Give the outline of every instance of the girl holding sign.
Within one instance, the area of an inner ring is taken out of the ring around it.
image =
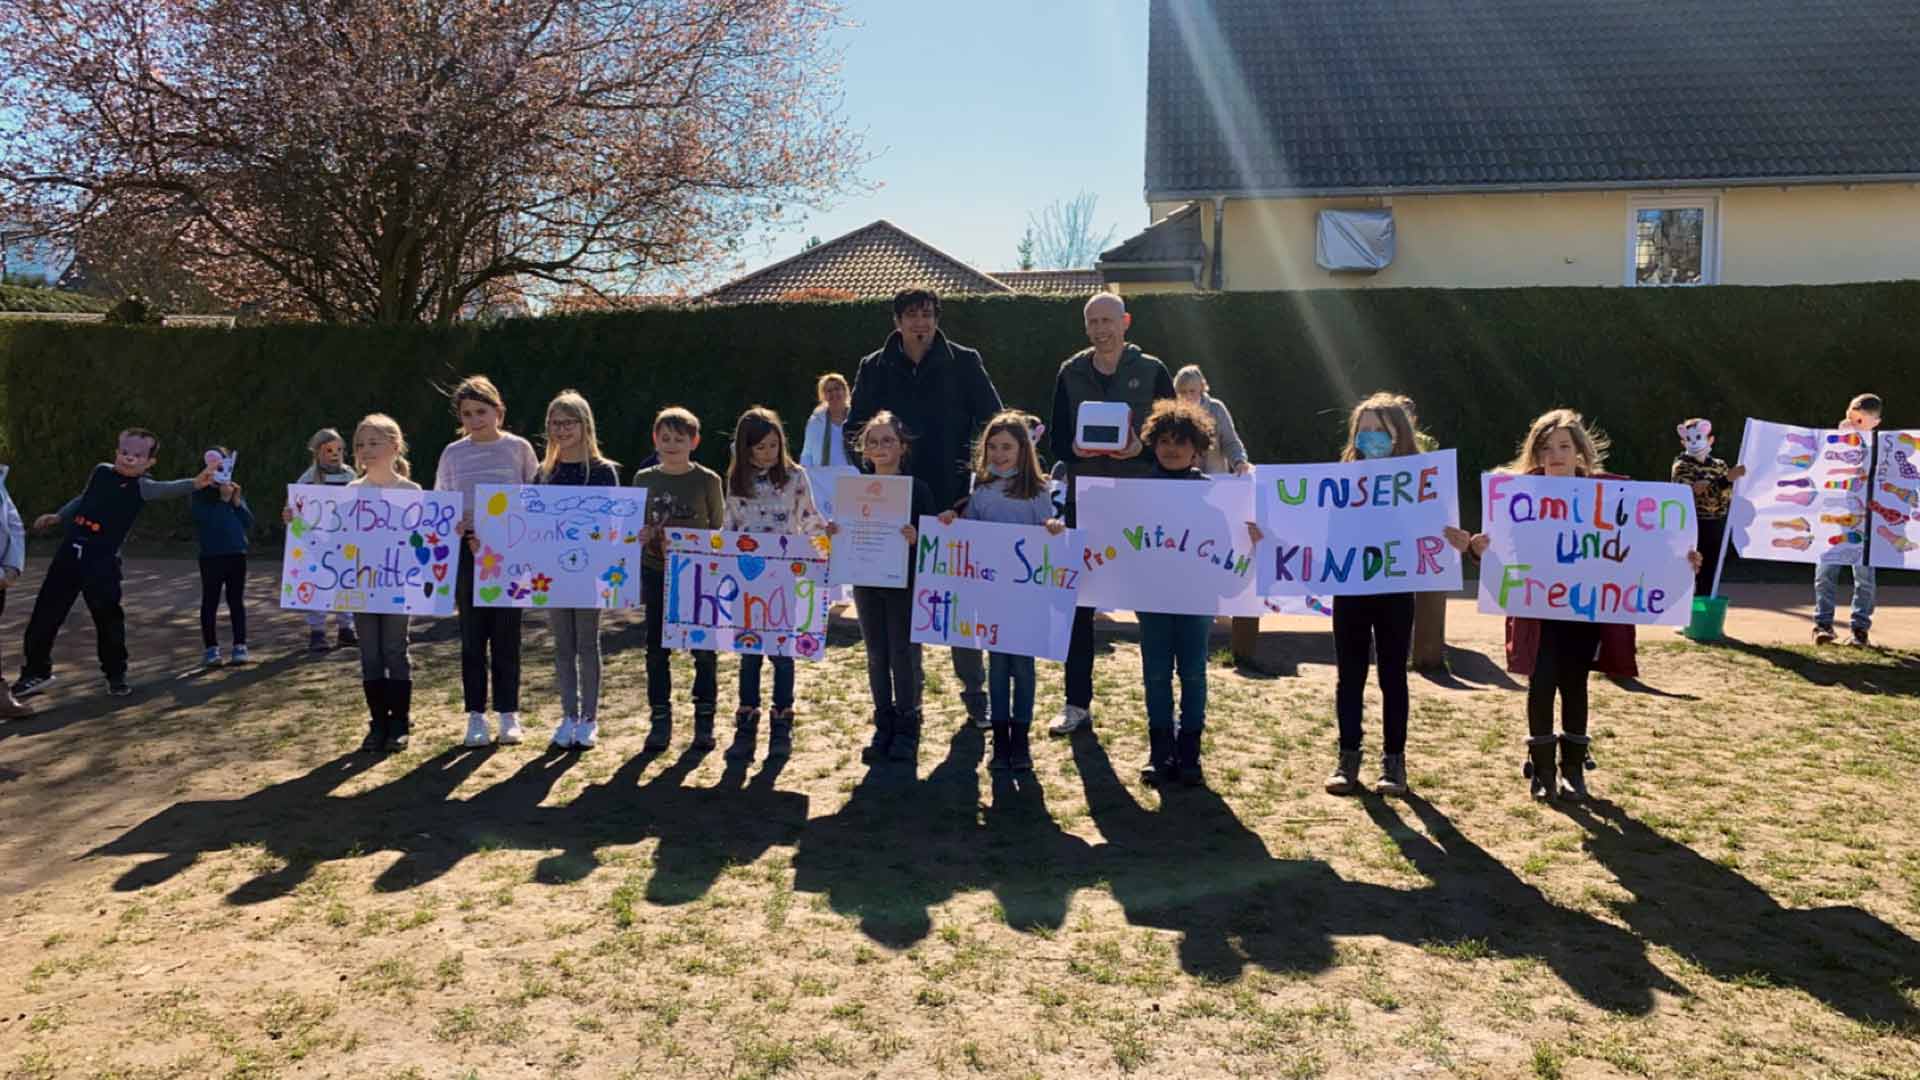
[[[1628,624],[1602,624],[1583,619],[1507,618],[1508,669],[1528,676],[1529,758],[1523,769],[1534,798],[1585,801],[1589,796],[1583,774],[1594,765],[1589,751],[1587,683],[1592,670],[1632,672],[1633,627]],[[1515,460],[1501,470],[1512,474],[1627,479],[1601,470],[1609,444],[1604,434],[1589,429],[1580,413],[1562,407],[1541,415],[1533,422]],[[1491,544],[1485,533],[1469,537],[1463,530],[1448,528],[1446,538],[1462,553],[1478,561]],[[1561,704],[1560,735],[1554,735],[1553,702],[1557,692]],[[1697,573],[1701,555],[1690,550],[1687,559]],[[1558,781],[1556,785],[1555,745],[1559,746]]]
[[[806,472],[791,459],[782,421],[773,410],[757,405],[741,415],[735,429],[732,455],[727,476],[725,530],[817,536],[825,532],[825,523],[817,511]],[[724,755],[731,760],[751,760],[755,749],[760,712],[761,670],[766,657],[752,652],[741,656],[734,740]],[[792,656],[774,656],[773,707],[769,717],[769,759],[790,755],[794,715],[794,662]]]
[[[550,742],[553,749],[591,749],[598,745],[597,712],[601,684],[600,613],[598,608],[553,609],[550,613],[557,681],[563,705],[563,717]],[[618,463],[601,456],[591,406],[577,390],[567,389],[552,399],[546,414],[547,449],[536,482],[546,485],[619,487]]]
[[[452,392],[452,405],[465,436],[443,449],[437,467],[435,491],[460,491],[467,509],[459,526],[466,539],[461,549],[455,593],[461,632],[462,686],[468,721],[463,746],[483,747],[495,741],[486,719],[490,678],[494,706],[499,718],[498,742],[506,746],[520,743],[524,737],[519,717],[522,609],[505,607],[481,607],[474,603],[475,565],[480,546],[472,528],[476,489],[481,484],[517,485],[532,482],[540,465],[529,441],[503,430],[506,409],[499,391],[487,377],[475,375],[463,380]]]
[[[970,520],[1007,524],[1042,525],[1057,536],[1066,526],[1056,515],[1048,478],[1041,468],[1029,427],[1037,419],[1017,410],[1007,410],[991,419],[976,444],[974,455],[974,486],[964,505],[964,517]],[[1031,772],[1032,766],[1029,737],[1035,685],[1035,658],[991,651],[988,675],[989,709],[993,746],[989,770]],[[938,515],[943,524],[951,524],[957,513],[951,509]]]
[[[915,522],[936,510],[930,486],[922,479],[913,476],[910,517],[900,531],[908,546],[909,584],[903,588],[855,586],[854,595],[867,661],[870,691],[874,704],[872,743],[862,751],[862,761],[869,764],[887,760],[916,763],[921,723],[921,646],[910,642],[914,546],[918,538]],[[897,416],[884,409],[873,416],[860,431],[858,449],[869,473],[878,476],[903,476],[910,453],[909,437]],[[838,534],[838,525],[830,521],[826,527],[829,536]]]
[[[1336,711],[1338,726],[1338,765],[1325,784],[1326,792],[1340,796],[1360,791],[1359,765],[1362,757],[1364,696],[1370,654],[1376,667],[1383,705],[1383,753],[1380,775],[1372,790],[1381,795],[1404,795],[1407,790],[1405,755],[1410,707],[1407,671],[1415,617],[1415,593],[1335,596],[1332,621],[1337,670]],[[1345,462],[1421,453],[1408,398],[1383,391],[1359,403],[1350,415],[1348,443],[1339,458]]]

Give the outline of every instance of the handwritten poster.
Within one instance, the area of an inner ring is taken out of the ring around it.
[[[828,612],[828,545],[825,536],[815,540],[801,535],[670,528],[666,528],[662,639],[664,647],[821,659],[825,653]]]
[[[1873,534],[1870,545],[1872,566],[1885,568],[1920,569],[1920,430],[1877,432],[1877,461],[1869,510],[1873,517]]]
[[[957,520],[947,526],[931,515],[920,518],[915,554],[915,579],[910,638],[913,642],[974,648],[1064,661],[1068,651],[1081,575],[1074,531],[1052,536],[1044,527]]]
[[[1209,615],[1258,615],[1268,610],[1258,594],[1253,549],[1246,526],[1255,513],[1254,485],[1246,479],[1164,480],[1079,477],[1077,483],[1079,554],[1070,564],[1082,572],[1079,604],[1102,609]]]
[[[1458,524],[1457,454],[1451,449],[1431,453],[1346,463],[1258,466],[1254,473],[1257,519],[1265,534],[1256,563],[1259,593],[1264,596],[1344,595],[1459,590],[1462,586],[1461,556],[1444,540],[1443,528]]]
[[[861,476],[860,469],[851,465],[832,466],[820,465],[802,465],[807,474],[817,510],[826,520],[837,520],[839,511],[836,505],[837,487],[843,478]],[[836,576],[829,595],[829,603],[848,603],[852,601],[852,585],[861,583],[844,580]]]
[[[644,526],[647,491],[643,488],[545,485],[482,485],[477,488],[474,530],[482,545],[475,557],[474,603],[481,607],[630,609],[641,607],[639,530]]]
[[[833,503],[838,531],[833,539],[830,560],[831,580],[838,586],[869,586],[901,588],[907,585],[909,552],[902,528],[910,521],[913,484],[911,476],[878,476],[857,474],[836,479]]]
[[[455,531],[463,512],[460,493],[386,489],[364,486],[288,485],[288,505],[292,512],[283,558],[280,606],[291,609],[450,616],[455,608],[454,590],[458,538]]]
[[[1846,430],[1794,427],[1748,418],[1743,433],[1739,461],[1748,471],[1735,484],[1728,525],[1728,543],[1742,558],[1788,562],[1860,565],[1867,537],[1870,437]]]
[[[1489,473],[1482,476],[1484,529],[1492,542],[1483,560],[1479,584],[1479,609],[1485,613],[1546,619],[1683,626],[1690,621],[1694,574],[1686,557],[1697,541],[1692,488],[1681,484]]]

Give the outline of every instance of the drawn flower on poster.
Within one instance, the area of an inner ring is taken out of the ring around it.
[[[478,561],[478,576],[483,580],[490,580],[500,577],[502,572],[503,558],[501,554],[489,546],[483,548]]]

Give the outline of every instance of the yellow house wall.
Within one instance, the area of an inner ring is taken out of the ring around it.
[[[1321,210],[1379,207],[1378,198],[1227,200],[1225,287],[1239,291],[1315,288],[1577,286],[1621,286],[1626,278],[1628,211],[1632,198],[1663,193],[1622,191],[1529,194],[1401,196],[1392,199],[1398,243],[1394,265],[1376,274],[1330,273],[1314,264],[1315,215]],[[1739,285],[1822,284],[1920,277],[1920,187],[1883,185],[1721,189],[1705,193],[1718,199],[1719,283]],[[1203,234],[1211,241],[1211,209],[1204,214]],[[1178,204],[1153,204],[1156,219]]]

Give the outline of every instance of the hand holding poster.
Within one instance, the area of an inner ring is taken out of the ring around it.
[[[474,604],[485,607],[630,609],[640,607],[639,532],[645,522],[646,492],[644,488],[541,485],[482,485],[477,488],[474,528],[482,546],[475,558]]]
[[[1053,536],[1043,527],[958,520],[943,526],[937,517],[922,516],[915,548],[916,572],[910,641],[982,649],[1009,654],[1063,660],[1068,653],[1081,571],[1074,560],[1079,551],[1072,530]]]
[[[1735,484],[1728,525],[1729,544],[1742,558],[1786,562],[1860,564],[1866,535],[1869,445],[1865,436],[1848,430],[1795,427],[1747,419],[1738,463],[1747,471]]]
[[[828,543],[798,535],[666,528],[662,644],[667,647],[818,659],[824,657],[828,614]]]
[[[1247,523],[1254,518],[1254,485],[1238,477],[1213,480],[1130,479],[1081,477],[1076,479],[1080,552],[1068,565],[1082,572],[1079,603],[1101,609],[1208,615],[1258,615],[1267,610],[1259,596]]]
[[[910,553],[902,531],[910,518],[914,479],[908,476],[855,475],[838,477],[833,502],[834,512],[829,518],[837,527],[830,560],[831,580],[838,584],[899,588],[906,586]]]
[[[1872,566],[1886,568],[1920,569],[1920,430],[1879,432],[1876,470],[1870,508],[1874,526],[1871,544]]]
[[[1690,621],[1694,574],[1686,556],[1697,543],[1692,492],[1687,485],[1593,478],[1531,476],[1483,473],[1483,517],[1490,542],[1478,581],[1481,612],[1521,617],[1613,623],[1684,625]]]
[[[288,485],[288,506],[292,514],[283,559],[281,607],[300,610],[366,612],[388,614],[452,615],[455,559],[459,541],[456,530],[463,508],[460,493],[389,489],[366,486]]]
[[[1259,466],[1255,470],[1257,520],[1265,534],[1256,561],[1261,596],[1345,595],[1458,590],[1462,587],[1461,558],[1444,540],[1443,529],[1458,522],[1456,451],[1447,451],[1347,463]]]

